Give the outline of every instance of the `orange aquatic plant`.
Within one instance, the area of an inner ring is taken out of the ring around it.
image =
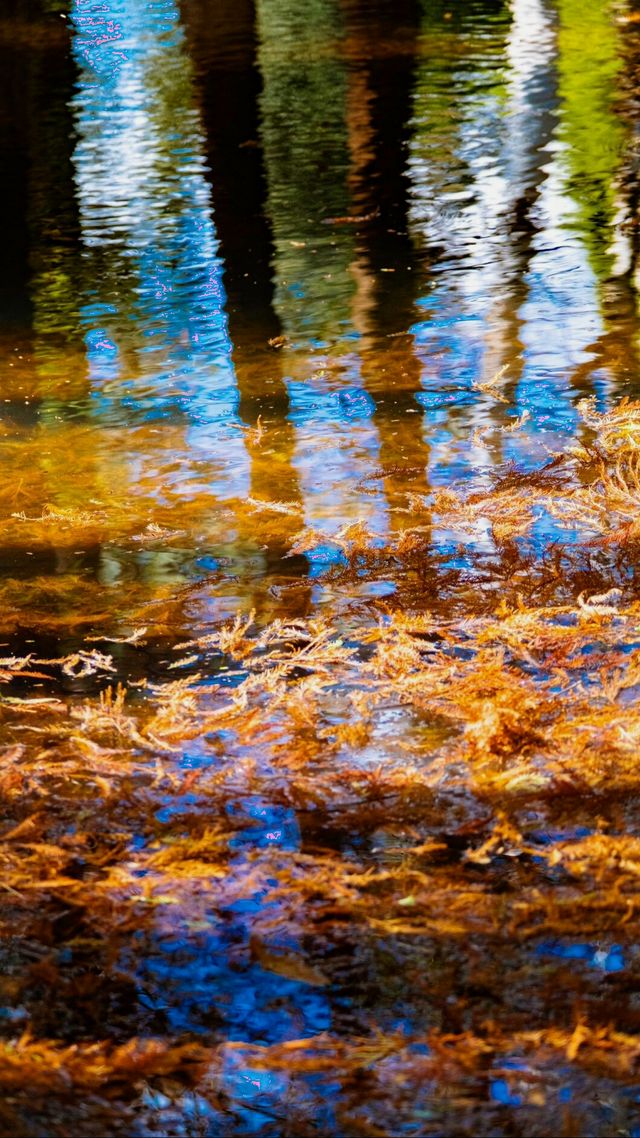
[[[320,611],[265,620],[256,610],[170,639],[172,604],[197,607],[202,590],[134,606],[118,626],[90,632],[67,655],[7,654],[0,662],[0,792],[3,796],[1,945],[3,954],[0,1128],[7,1134],[220,1133],[258,1133],[391,1135],[632,1133],[640,1083],[640,958],[635,938],[640,902],[639,774],[640,594],[636,573],[640,404],[625,403],[605,416],[583,407],[590,438],[532,471],[504,470],[492,486],[454,488],[411,502],[411,522],[384,538],[353,524],[333,535],[340,556],[324,573],[329,602]],[[126,685],[119,654],[143,658],[158,643],[165,666]],[[456,558],[433,552],[424,537],[436,522],[465,537]],[[311,549],[318,538],[309,530],[291,537],[291,550]],[[362,591],[361,584],[391,579],[395,592]],[[32,525],[69,525],[53,509]],[[493,544],[474,544],[474,533],[489,525]]]

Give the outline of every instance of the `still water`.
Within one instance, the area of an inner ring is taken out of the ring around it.
[[[328,535],[357,518],[382,535],[393,524],[388,511],[405,495],[486,471],[503,461],[530,462],[576,428],[576,399],[593,392],[600,407],[637,390],[637,24],[633,7],[571,0],[470,3],[264,0],[211,6],[194,0],[78,0],[71,4],[10,0],[0,18],[4,245],[1,279],[4,578],[28,583],[24,607],[16,595],[14,628],[37,630],[56,612],[63,620],[79,621],[98,582],[101,614],[121,615],[124,596],[144,598],[214,574],[219,609],[276,607],[274,589],[304,609],[313,604],[314,559],[283,560],[286,539],[307,524]],[[11,515],[41,518],[43,508],[92,510],[98,517],[92,538],[63,544]],[[476,389],[500,372],[504,402]],[[524,414],[527,421],[518,433],[500,431]],[[288,504],[273,533],[273,503]],[[167,532],[156,542],[149,524]]]
[[[125,637],[144,623],[146,649],[115,647],[117,678],[169,677],[167,646],[240,611],[269,618],[311,616],[337,601],[325,574],[341,553],[331,536],[358,521],[380,539],[415,520],[416,497],[448,484],[483,486],[501,464],[533,465],[583,431],[576,404],[592,394],[600,410],[640,393],[638,271],[640,9],[630,0],[468,0],[4,0],[0,14],[0,211],[4,222],[0,271],[1,651],[64,655],[90,636]],[[254,962],[241,969],[235,960],[261,902],[238,902],[225,926],[199,943],[161,934],[135,967],[146,1032],[206,1035],[224,1023],[225,1038],[272,1043],[360,1023],[350,1001]],[[171,1133],[276,1134],[264,1097],[283,1095],[284,1076],[230,1071],[228,1085],[240,1106],[227,1131],[184,1107]],[[262,849],[298,850],[301,825],[294,809],[259,799],[244,805],[236,839],[238,876]],[[384,1027],[415,1025],[410,997],[394,991],[382,1000]],[[605,973],[616,972],[619,949],[578,944],[577,955]],[[401,587],[393,577],[351,585],[351,593],[374,602]],[[433,551],[447,550],[452,537],[434,521],[426,530]],[[318,1133],[339,1133],[329,1094]],[[202,740],[181,758],[187,770],[205,762]],[[513,1107],[505,1082],[495,1079],[491,1101]],[[289,553],[304,526],[317,536],[314,544]],[[71,698],[86,687],[71,676],[64,691]],[[541,959],[562,952],[556,943],[540,947]],[[148,1110],[165,1108],[149,1091]]]

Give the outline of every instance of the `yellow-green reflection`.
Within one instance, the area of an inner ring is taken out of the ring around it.
[[[595,273],[601,281],[610,275],[613,263],[614,226],[618,209],[616,198],[616,180],[626,144],[625,125],[616,114],[617,84],[622,67],[620,35],[616,23],[614,5],[590,0],[557,0],[558,23],[557,38],[559,89],[561,101],[561,117],[558,135],[564,146],[563,165],[566,171],[566,190],[577,206],[577,216],[573,220],[587,246]]]
[[[339,0],[257,0],[258,58],[263,84],[261,99],[261,132],[268,186],[267,210],[272,224],[275,248],[276,302],[286,336],[311,342],[335,339],[349,322],[353,283],[349,274],[353,243],[348,237],[337,242],[329,222],[334,218],[345,218],[350,211],[347,178],[349,162],[346,115],[347,75],[340,48],[344,33]]]

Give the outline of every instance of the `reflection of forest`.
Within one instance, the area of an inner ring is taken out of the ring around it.
[[[0,121],[0,144],[10,174],[1,189],[9,253],[0,276],[3,357],[13,365],[5,380],[18,466],[26,431],[34,461],[20,492],[19,508],[102,500],[115,483],[154,518],[171,504],[172,525],[184,520],[189,548],[184,556],[122,552],[121,563],[147,579],[179,580],[193,572],[193,524],[199,547],[227,552],[252,598],[262,577],[290,588],[303,608],[310,599],[298,580],[309,568],[306,558],[286,559],[287,546],[305,522],[327,531],[360,517],[377,530],[410,523],[407,495],[510,458],[528,460],[532,438],[572,427],[576,393],[615,398],[637,383],[637,106],[638,23],[595,0],[519,0],[452,6],[433,0],[257,0],[185,1],[180,12],[172,0],[111,0],[98,11],[82,0],[67,4],[63,32],[58,5],[11,0],[11,9],[32,31],[9,50],[0,20],[1,78],[7,112]],[[523,411],[532,415],[521,434],[502,432]],[[498,395],[476,388],[504,369]],[[246,497],[287,506],[278,514],[253,507]],[[73,466],[62,460],[72,445],[85,449]]]
[[[487,379],[506,366],[505,392],[516,415],[530,409],[541,425],[564,426],[573,421],[569,370],[594,370],[594,336],[610,334],[611,308],[606,262],[594,256],[594,243],[609,245],[616,230],[616,164],[600,164],[600,180],[590,181],[580,137],[585,118],[596,119],[596,134],[620,139],[624,128],[615,117],[614,84],[619,72],[619,37],[610,13],[600,5],[582,6],[577,36],[567,35],[575,15],[551,4],[488,4],[452,13],[442,4],[395,6],[392,20],[385,5],[316,5],[304,25],[304,51],[300,51],[301,22],[294,6],[277,1],[259,6],[250,35],[259,37],[250,65],[255,89],[257,59],[265,210],[273,243],[273,305],[280,327],[300,350],[287,354],[287,371],[308,384],[312,367],[304,350],[329,340],[333,365],[314,382],[318,404],[332,383],[364,389],[375,428],[364,462],[377,450],[378,464],[420,471],[428,462],[413,396],[424,387],[469,386],[470,377]],[[508,424],[510,408],[501,402],[453,398],[429,420],[443,421],[454,439],[475,426]],[[595,43],[587,70],[571,52],[591,25]],[[493,432],[488,462],[518,451],[516,443]],[[390,338],[418,321],[421,342],[416,353],[411,337]],[[387,480],[387,497],[395,501],[397,482]],[[413,239],[405,231],[409,206]],[[588,71],[591,88],[579,96]],[[605,213],[595,234],[596,211]],[[438,335],[444,313],[449,328]]]

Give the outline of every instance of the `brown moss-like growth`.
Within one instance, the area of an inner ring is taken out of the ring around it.
[[[631,1133],[638,1122],[640,955],[635,941],[640,900],[639,772],[640,592],[636,573],[640,405],[625,403],[605,416],[583,407],[592,440],[531,471],[503,470],[493,488],[448,490],[410,504],[412,525],[385,539],[352,524],[333,535],[341,559],[324,575],[328,598],[318,613],[265,621],[254,612],[174,638],[161,674],[125,690],[116,652],[139,650],[154,633],[153,611],[138,607],[96,647],[95,635],[61,658],[32,651],[0,660],[2,951],[0,1082],[6,1093],[0,1124],[6,1134],[148,1133],[433,1135]],[[425,537],[434,523],[459,532],[465,543],[454,560],[434,552]],[[307,529],[291,541],[292,551],[311,550],[319,537]],[[385,598],[361,585],[392,579],[396,590]],[[72,524],[52,509],[29,525]],[[474,546],[475,531],[489,526],[493,545]]]

